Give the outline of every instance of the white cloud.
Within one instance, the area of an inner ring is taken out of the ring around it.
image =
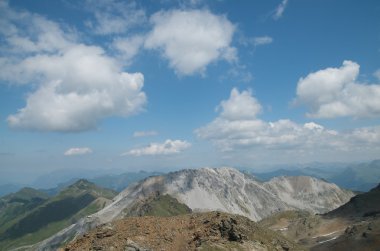
[[[133,137],[145,137],[154,136],[158,134],[156,131],[137,131],[133,133]]]
[[[71,46],[76,38],[75,33],[65,30],[65,31],[57,24],[44,18],[44,17],[24,11],[15,11],[10,8],[7,1],[0,1],[0,34],[3,41],[0,50],[4,55],[8,55],[12,53],[19,54],[42,52],[56,52]]]
[[[251,91],[242,91],[241,93],[235,88],[233,88],[230,95],[229,99],[225,101],[222,101],[218,109],[221,109],[220,117],[224,119],[231,120],[237,120],[254,119],[261,110],[261,106],[254,97],[251,96]]]
[[[178,73],[184,75],[190,75],[196,73],[202,73],[210,63],[223,59],[231,62],[237,59],[235,48],[230,46],[235,29],[233,24],[224,16],[215,15],[206,10],[172,10],[174,11],[159,12],[153,15],[150,20],[153,25],[153,30],[147,36],[145,43],[145,48],[159,50],[165,58],[169,60],[169,65]]]
[[[277,20],[281,18],[282,17],[285,10],[287,6],[288,2],[288,0],[283,0],[277,7],[274,11],[274,12],[273,16],[272,16],[274,20]]]
[[[122,154],[122,156],[129,155],[135,156],[154,155],[160,155],[177,154],[190,147],[191,145],[189,142],[180,140],[171,140],[169,139],[162,143],[152,143],[146,147],[133,149],[127,152]]]
[[[116,38],[113,42],[113,47],[121,53],[121,57],[124,62],[127,63],[131,61],[138,53],[140,49],[144,42],[144,36],[138,35],[134,36],[125,38]]]
[[[67,156],[79,155],[83,155],[92,153],[92,149],[91,149],[87,147],[82,147],[84,148],[71,148],[66,151],[65,151],[64,155]]]
[[[375,71],[373,75],[378,79],[376,80],[379,80],[380,82],[380,69],[379,69]]]
[[[141,112],[146,102],[146,96],[142,90],[144,78],[141,73],[130,74],[122,71],[121,66],[115,59],[108,56],[102,48],[95,46],[88,46],[80,43],[75,40],[70,40],[73,36],[62,31],[59,25],[38,15],[25,12],[19,14],[18,19],[16,13],[3,3],[0,7],[2,12],[9,13],[0,19],[2,23],[8,23],[12,28],[14,36],[21,34],[27,45],[20,46],[20,42],[12,39],[6,39],[7,43],[1,45],[0,49],[7,52],[6,57],[0,58],[0,79],[13,84],[20,83],[33,85],[33,91],[27,95],[26,106],[7,118],[8,123],[11,128],[26,129],[46,131],[79,131],[95,128],[99,121],[105,118],[113,116],[128,116]],[[9,36],[0,29],[2,37],[9,38]],[[12,48],[20,48],[13,52]]]
[[[273,42],[273,38],[268,36],[264,36],[260,37],[254,37],[253,40],[253,45],[256,47],[257,46],[269,44]]]
[[[340,68],[328,68],[312,73],[298,81],[297,88],[297,94],[296,103],[301,104],[305,104],[312,110],[306,115],[315,118],[332,118],[350,116],[358,118],[363,117],[380,117],[380,84],[364,84],[357,81],[360,66],[356,63],[351,61],[344,61]]]
[[[363,149],[366,147],[379,147],[379,141],[373,141],[380,137],[380,127],[364,128],[343,132],[327,129],[321,125],[311,122],[303,124],[299,124],[288,119],[283,119],[273,122],[267,122],[256,117],[258,113],[260,105],[254,97],[247,91],[239,92],[233,88],[229,99],[221,102],[221,108],[220,115],[210,123],[196,130],[195,133],[199,138],[212,141],[221,151],[227,151],[238,152],[243,149],[255,149],[254,152],[266,149],[276,150],[283,149],[294,154],[298,153],[298,151],[323,151],[328,149],[331,151],[350,151],[358,148]],[[226,111],[229,115],[225,116]]]
[[[103,35],[109,35],[125,33],[131,29],[135,27],[139,26],[143,24],[147,21],[146,14],[144,9],[138,7],[136,2],[132,1],[127,2],[123,1],[115,0],[86,0],[86,5],[87,9],[91,11],[94,15],[96,21],[89,21],[86,23],[96,34]]]

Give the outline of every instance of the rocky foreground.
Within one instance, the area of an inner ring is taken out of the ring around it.
[[[137,217],[132,217],[116,221],[99,226],[79,238],[65,247],[64,251],[85,250],[121,250],[125,251],[150,250],[239,250],[303,250],[301,247],[276,232],[263,228],[246,217],[218,212],[212,212],[208,213],[201,213],[189,214],[171,217],[155,217],[151,216]]]
[[[317,215],[304,211],[291,211],[281,212],[265,219],[259,222],[260,226],[274,230],[308,249],[315,251],[333,250],[336,251],[370,251],[379,250],[380,244],[380,184],[368,192],[354,196],[349,202],[330,212],[322,215]]]

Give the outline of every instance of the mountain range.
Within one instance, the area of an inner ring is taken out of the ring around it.
[[[119,192],[126,188],[130,184],[141,180],[147,177],[152,176],[159,175],[163,172],[147,172],[143,171],[137,172],[126,172],[119,174],[106,174],[98,175],[96,171],[94,175],[90,170],[83,171],[83,170],[70,173],[71,171],[67,174],[67,170],[58,170],[42,176],[41,176],[34,181],[30,186],[35,189],[37,189],[51,196],[56,195],[63,189],[73,184],[80,179],[85,179],[99,186],[113,190]],[[2,196],[15,192],[26,186],[19,184],[5,184],[0,186],[0,196]],[[91,175],[88,173],[92,173]]]
[[[380,160],[375,160],[370,162],[352,164],[344,163],[313,163],[301,165],[286,165],[271,167],[272,171],[266,172],[259,172],[246,168],[240,168],[238,169],[253,176],[262,181],[268,181],[274,177],[283,176],[309,176],[323,179],[336,184],[340,187],[355,191],[360,191],[364,192],[368,191],[375,186],[380,179]],[[112,171],[115,173],[107,173],[106,171],[92,170],[78,170],[67,169],[63,170],[57,170],[39,177],[35,181],[30,184],[23,185],[10,183],[6,184],[0,184],[0,196],[15,192],[24,187],[33,187],[51,195],[55,195],[64,188],[74,183],[79,179],[84,178],[100,186],[114,190],[118,192],[122,191],[130,184],[141,180],[147,177],[164,174],[166,172],[147,172],[143,171],[137,172],[130,172]]]
[[[96,213],[81,219],[75,224],[38,244],[36,250],[45,250],[57,248],[64,241],[75,236],[80,236],[93,228],[127,216],[128,208],[135,204],[137,200],[143,200],[156,192],[169,195],[190,208],[194,212],[199,212],[216,210],[245,216],[252,220],[259,220],[276,212],[295,209],[301,209],[308,210],[314,213],[324,213],[334,209],[347,202],[355,193],[341,189],[335,185],[313,177],[283,177],[275,178],[267,182],[262,182],[249,175],[232,168],[203,168],[191,170],[183,170],[159,176],[150,177],[136,184],[131,185],[115,197],[112,203]]]
[[[380,180],[380,160],[375,160],[373,161],[359,164],[335,165],[337,164],[316,165],[305,166],[297,168],[282,168],[267,172],[253,172],[249,170],[244,171],[250,173],[259,179],[265,181],[269,180],[272,178],[280,176],[310,176],[326,180],[336,184],[340,187],[352,190],[365,192],[376,186]]]

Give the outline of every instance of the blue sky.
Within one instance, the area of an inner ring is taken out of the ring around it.
[[[224,165],[259,169],[266,164],[365,161],[380,157],[380,4],[376,0],[352,1],[271,0],[267,1],[147,1],[90,0],[84,1],[13,1],[0,2],[0,183],[12,181],[27,182],[44,173],[63,168],[79,168],[134,171],[139,170],[155,170]]]

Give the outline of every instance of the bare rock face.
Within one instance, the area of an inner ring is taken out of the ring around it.
[[[354,196],[353,192],[342,189],[335,185],[316,178],[305,176],[297,176],[293,177],[276,177],[265,183],[264,186],[283,201],[295,208],[309,211],[315,213],[326,213],[344,204]]]
[[[347,202],[354,194],[349,191],[343,190],[333,184],[317,179],[309,177],[279,177],[264,183],[257,180],[252,176],[243,173],[233,168],[203,168],[183,170],[160,176],[151,177],[127,188],[114,198],[112,203],[102,210],[80,221],[71,227],[44,241],[38,246],[37,250],[48,250],[56,247],[60,243],[70,237],[77,236],[98,225],[110,222],[124,217],[126,209],[132,205],[135,200],[145,198],[158,190],[162,194],[168,194],[189,207],[195,212],[210,211],[216,210],[245,216],[254,221],[259,220],[277,212],[294,209],[307,210],[314,213],[323,213],[331,210]]]
[[[303,250],[298,245],[279,234],[267,229],[262,228],[247,218],[242,216],[234,215],[218,212],[211,212],[209,213],[197,213],[178,216],[166,217],[154,217],[150,216],[140,217],[132,217],[118,220],[106,225],[98,227],[65,247],[65,251],[90,250],[117,250],[130,251],[167,250],[171,251],[184,250],[288,250]],[[112,226],[112,235],[108,230]]]

